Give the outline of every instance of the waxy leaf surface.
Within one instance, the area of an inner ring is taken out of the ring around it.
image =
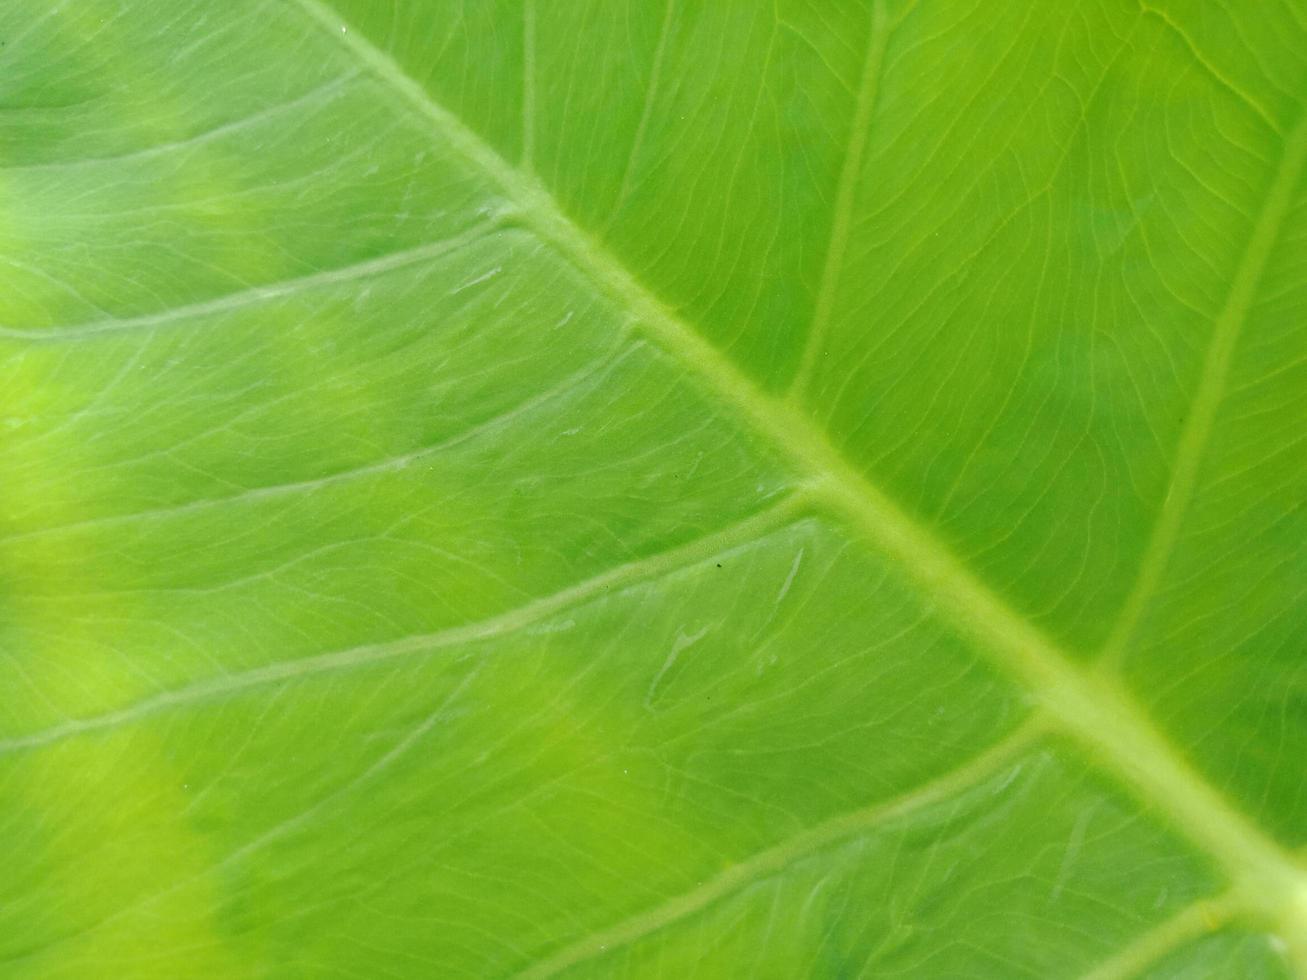
[[[1301,0],[775,0],[4,0],[0,18],[0,973],[9,978],[1307,977],[1307,8]]]

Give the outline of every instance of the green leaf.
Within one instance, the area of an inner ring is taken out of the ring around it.
[[[925,0],[226,0],[10,0],[0,6],[0,968],[5,977],[1307,977],[1307,450],[1307,9],[1302,0],[939,4]]]

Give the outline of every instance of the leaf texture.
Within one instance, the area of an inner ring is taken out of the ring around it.
[[[1307,451],[1307,6],[1209,3],[585,0],[81,0],[0,5],[0,705],[0,962],[12,977],[1307,977]]]

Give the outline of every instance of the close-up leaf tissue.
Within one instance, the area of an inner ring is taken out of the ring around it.
[[[0,0],[0,980],[1307,980],[1307,0]]]

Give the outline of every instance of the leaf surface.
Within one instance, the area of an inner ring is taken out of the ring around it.
[[[1192,3],[665,2],[562,0],[11,1],[0,7],[0,832],[0,961],[9,977],[1307,976],[1307,509],[1307,10],[1299,0],[1245,6]]]

